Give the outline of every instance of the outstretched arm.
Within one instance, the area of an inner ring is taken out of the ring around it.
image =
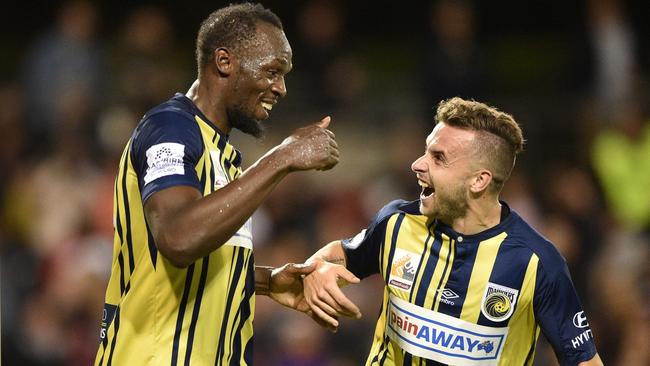
[[[347,298],[340,288],[349,283],[359,283],[360,279],[346,269],[346,260],[344,251],[340,241],[335,241],[326,245],[309,258],[306,263],[316,264],[314,270],[303,279],[304,295],[306,301],[316,316],[329,325],[329,329],[336,329],[339,324],[337,318],[341,315],[359,319],[362,315],[357,306]]]

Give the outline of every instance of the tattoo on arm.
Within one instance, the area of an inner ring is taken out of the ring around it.
[[[330,263],[341,265],[345,264],[345,259],[340,257],[333,257],[329,258],[325,257],[322,257],[323,260]]]

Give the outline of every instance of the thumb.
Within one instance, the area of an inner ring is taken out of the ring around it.
[[[359,283],[360,279],[353,274],[347,270],[343,270],[338,272],[337,274],[339,278],[340,279],[344,280],[348,283],[353,284]]]
[[[305,274],[305,275],[310,273],[314,270],[316,266],[316,262],[308,262],[310,263],[305,263],[295,264],[293,263],[289,264],[288,268],[289,272],[296,274]]]
[[[329,116],[324,117],[321,121],[317,123],[318,126],[325,129],[328,128],[329,125],[331,121],[331,117]]]

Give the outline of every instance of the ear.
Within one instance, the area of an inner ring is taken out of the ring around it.
[[[470,191],[473,193],[479,193],[485,191],[488,187],[492,181],[492,173],[488,170],[483,170],[477,171],[470,181]]]
[[[214,52],[214,63],[215,69],[219,75],[226,77],[233,73],[236,66],[236,61],[230,51],[226,48],[220,47],[222,48],[217,48]]]

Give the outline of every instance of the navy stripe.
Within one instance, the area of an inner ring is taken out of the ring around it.
[[[182,330],[183,319],[190,291],[193,274],[195,263],[193,263],[187,268],[187,273],[184,290],[178,312],[175,332],[173,340],[173,344],[171,360],[171,365],[173,366],[177,365],[178,360],[178,351],[180,338],[180,334]]]
[[[120,244],[121,245],[124,243],[123,236],[121,221],[120,211],[119,207],[118,192],[117,187],[117,183],[116,181],[115,188],[115,198],[117,201],[116,217],[115,228],[117,232],[119,238]]]
[[[244,364],[247,365],[253,365],[254,342],[254,334],[249,340],[246,346],[244,353]]]
[[[124,260],[123,255],[121,249],[118,255],[118,259],[120,270],[120,289],[121,295],[124,295],[125,291],[125,279]]]
[[[226,138],[223,136],[219,136],[221,137],[217,143],[217,145],[218,149],[222,152],[225,150],[226,146]],[[215,136],[213,139],[213,143],[215,142],[216,136],[215,134]]]
[[[431,232],[429,229],[427,237],[425,240],[422,252],[420,256],[420,258],[424,258],[426,252],[432,237]],[[418,263],[418,267],[415,274],[414,279],[417,279],[420,272],[420,270],[423,266],[423,262],[422,260]],[[413,286],[410,291],[409,298],[409,302],[412,302],[415,291],[415,286]]]
[[[147,223],[145,223],[148,237],[148,243],[147,241],[151,261],[154,269],[156,268],[158,250],[154,240],[153,236]]]
[[[438,256],[442,245],[442,241],[440,233],[435,232],[434,236],[434,240],[431,246],[428,260],[424,267],[424,272],[419,284],[417,293],[414,304],[419,306],[423,306],[430,284],[438,260]]]
[[[385,336],[384,340],[384,344],[383,347],[384,353],[380,360],[379,361],[379,365],[382,366],[383,366],[386,360],[386,357],[388,353],[389,336]]]
[[[123,203],[125,210],[126,236],[126,242],[128,250],[129,266],[129,274],[133,273],[135,264],[134,263],[134,258],[132,240],[131,219],[130,212],[129,199],[127,191],[127,176],[128,164],[130,155],[125,156],[125,161],[123,169],[122,186]]]
[[[400,213],[393,228],[390,247],[389,255],[387,259],[385,273],[385,281],[387,285],[389,281],[390,269],[397,244],[397,239],[401,225],[405,215],[404,213]]]
[[[225,343],[225,337],[226,329],[228,325],[228,318],[230,315],[231,307],[233,300],[234,294],[241,275],[244,261],[244,257],[243,248],[238,247],[234,250],[237,250],[237,258],[235,267],[233,273],[233,278],[229,282],[230,286],[226,300],[226,306],[222,320],[217,353],[217,357],[215,361],[215,365],[216,365],[224,351]]]
[[[240,151],[238,150],[234,150],[236,151],[236,155],[232,162],[233,164],[234,165],[238,167],[241,165],[242,157],[242,155]]]
[[[112,363],[112,359],[116,343],[116,339],[118,334],[120,321],[120,308],[118,307],[116,311],[116,313],[114,321],[115,322],[113,339],[111,343],[111,347],[107,364],[107,366],[110,366]]]
[[[206,176],[207,162],[204,162],[204,168],[202,169],[201,174],[199,178],[201,188],[206,186]],[[203,195],[203,192],[201,192],[201,195]]]
[[[436,361],[430,360],[427,359],[425,365],[428,366],[448,366],[444,364]]]
[[[450,249],[443,269],[441,278],[436,288],[436,292],[434,294],[434,300],[436,297],[440,290],[446,276],[447,270],[450,266],[453,266],[453,262],[452,257],[455,258],[455,250],[456,244],[454,240],[450,238],[449,243]],[[435,306],[436,302],[434,301],[432,304],[432,310]],[[447,277],[447,278],[451,278],[451,273]]]
[[[198,318],[200,311],[201,303],[206,281],[208,271],[209,267],[209,256],[205,256],[203,260],[199,283],[198,287],[193,311],[187,339],[187,348],[185,356],[185,365],[187,366],[190,364],[190,360],[193,346],[193,341]]]
[[[453,291],[459,297],[448,300],[454,303],[454,305],[440,301],[438,309],[438,312],[443,313],[460,319],[460,317],[468,288],[471,275],[480,243],[476,242],[463,241],[462,243],[456,243],[455,248],[456,252],[454,257],[454,261],[451,270],[453,276],[450,275],[450,279],[445,286],[445,288]]]
[[[521,290],[521,288],[532,253],[524,258],[520,249],[506,244],[507,237],[500,247],[496,257],[492,272],[490,276],[489,282],[517,290]],[[499,322],[494,322],[486,318],[481,311],[477,324],[493,327],[507,327],[511,317]],[[519,302],[517,301],[513,310],[513,314]]]
[[[412,364],[412,355],[409,353],[405,351],[404,350],[404,355],[403,366],[411,366]]]
[[[254,259],[253,261],[252,250],[247,259],[247,274],[245,282],[245,288],[243,289],[242,300],[238,312],[239,323],[235,331],[235,327],[232,326],[230,338],[234,340],[231,343],[232,350],[231,355],[231,365],[238,366],[241,355],[242,346],[241,343],[241,331],[246,322],[249,318],[251,314],[250,301],[251,297],[254,296],[254,288],[255,284],[254,273]],[[235,333],[234,339],[232,334],[233,330]]]

